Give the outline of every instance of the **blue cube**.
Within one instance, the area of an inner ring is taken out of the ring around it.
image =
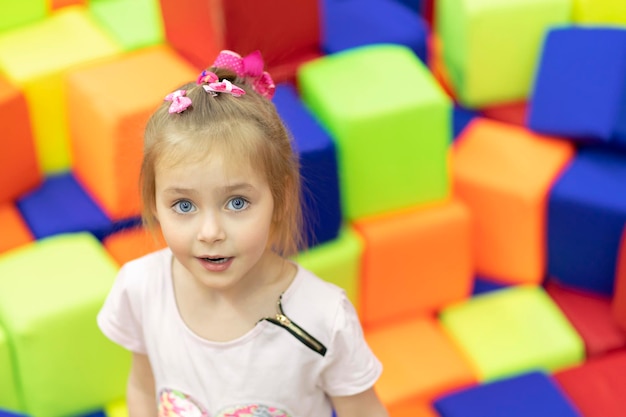
[[[68,172],[49,176],[40,187],[25,195],[17,201],[17,206],[32,232],[37,239],[60,234],[86,231],[90,232],[100,239],[109,233],[114,227],[113,223],[76,180],[72,173]]]
[[[299,154],[300,158],[302,182],[304,198],[305,234],[309,247],[335,239],[338,236],[342,222],[337,160],[335,145],[330,135],[317,121],[309,110],[304,106],[294,86],[290,84],[285,83],[277,86],[276,92],[273,100],[282,119],[293,136],[295,149]]]
[[[582,417],[582,415],[563,394],[551,377],[541,372],[529,372],[529,373],[477,386],[442,396],[434,401],[434,407],[441,417],[480,417],[495,416],[518,417]]]
[[[614,285],[616,262],[622,230],[626,221],[626,154],[610,151],[594,146],[589,146],[580,149],[571,164],[555,182],[548,198],[547,217],[547,271],[549,277],[567,285],[605,295],[612,295]]]
[[[393,0],[322,0],[322,48],[327,54],[331,54],[348,49],[371,44],[396,44],[408,47],[425,63],[427,62],[427,42],[429,30],[427,23],[418,11],[401,2]]]
[[[564,27],[550,30],[545,40],[530,101],[528,120],[528,126],[536,132],[564,137],[579,143],[606,144],[626,147],[626,54],[626,28],[612,27]]]

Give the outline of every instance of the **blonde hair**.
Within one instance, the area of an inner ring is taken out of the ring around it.
[[[150,117],[144,133],[144,153],[141,171],[140,187],[143,207],[142,214],[144,225],[153,232],[158,229],[158,222],[154,215],[156,206],[155,185],[155,171],[157,164],[177,164],[189,158],[201,159],[211,155],[213,151],[218,151],[233,164],[252,164],[253,168],[264,174],[272,194],[274,203],[274,211],[272,229],[272,249],[283,256],[294,256],[304,245],[301,202],[300,170],[298,158],[292,148],[291,138],[271,101],[256,93],[246,81],[223,69],[210,68],[221,80],[226,79],[245,90],[245,94],[239,98],[226,93],[220,93],[214,96],[206,92],[201,85],[191,82],[180,87],[192,101],[192,105],[182,112],[170,114],[168,110],[170,103],[165,101]]]

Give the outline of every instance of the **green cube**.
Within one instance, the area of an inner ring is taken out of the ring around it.
[[[358,310],[359,283],[361,259],[364,248],[364,241],[350,225],[344,225],[336,239],[321,244],[299,254],[296,260],[304,267],[324,279],[339,286],[345,290],[347,296]]]
[[[337,146],[339,176],[344,217],[351,220],[444,199],[449,195],[450,190],[447,160],[447,152],[451,137],[451,103],[430,72],[409,48],[398,45],[379,44],[361,47],[322,57],[301,66],[297,75],[302,98],[315,116],[328,130]]]
[[[3,328],[0,325],[0,410],[4,409],[13,410],[18,410],[22,408],[20,400],[18,396],[17,379],[14,373],[12,356],[7,335]]]
[[[474,108],[527,99],[531,89],[544,38],[548,30],[555,25],[568,24],[571,20],[571,0],[439,0],[437,4],[436,23],[436,30],[443,47],[443,60],[449,74],[453,89],[460,103],[468,107]]]
[[[90,0],[88,9],[101,26],[114,37],[124,50],[128,51],[163,43],[165,37],[160,6],[158,0]]]
[[[12,1],[8,0],[0,0],[0,32],[10,30],[20,26],[28,24],[44,18],[47,14],[48,10],[48,2],[44,0]]]
[[[130,354],[104,337],[97,326],[96,317],[117,274],[118,266],[96,238],[86,232],[46,238],[0,256],[0,321],[3,325],[14,354],[14,365],[24,409],[18,410],[34,417],[62,417],[84,413],[102,406],[124,396],[126,379],[130,361]]]
[[[476,296],[464,302],[449,306],[440,312],[440,320],[444,328],[470,360],[482,381],[490,381],[538,369],[549,373],[581,363],[584,359],[584,342],[559,308],[541,287],[521,285]]]

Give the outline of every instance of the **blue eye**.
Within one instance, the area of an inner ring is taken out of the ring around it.
[[[173,208],[175,212],[183,214],[191,212],[195,209],[195,206],[190,201],[186,200],[182,200],[177,202],[176,202],[173,207]]]
[[[235,211],[239,211],[244,209],[248,207],[249,202],[243,198],[239,197],[237,197],[230,200],[227,205],[228,208]]]

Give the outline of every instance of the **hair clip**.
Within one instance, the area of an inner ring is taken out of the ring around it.
[[[218,68],[224,68],[233,71],[238,77],[251,79],[252,88],[258,93],[271,101],[275,91],[275,85],[269,73],[263,70],[264,64],[260,51],[255,51],[243,58],[238,54],[229,50],[224,50],[219,53],[212,66]]]
[[[176,90],[176,91],[167,95],[164,100],[172,102],[169,108],[169,114],[176,113],[180,113],[187,109],[192,103],[191,99],[186,96],[186,90]]]
[[[207,85],[203,85],[204,90],[211,94],[211,95],[216,97],[217,93],[227,93],[232,95],[235,97],[239,97],[245,94],[245,91],[241,88],[233,84],[225,79],[220,82],[212,82]]]
[[[215,73],[205,70],[203,70],[198,77],[196,83],[199,85],[205,83],[211,83],[216,82],[218,81],[218,77]]]

